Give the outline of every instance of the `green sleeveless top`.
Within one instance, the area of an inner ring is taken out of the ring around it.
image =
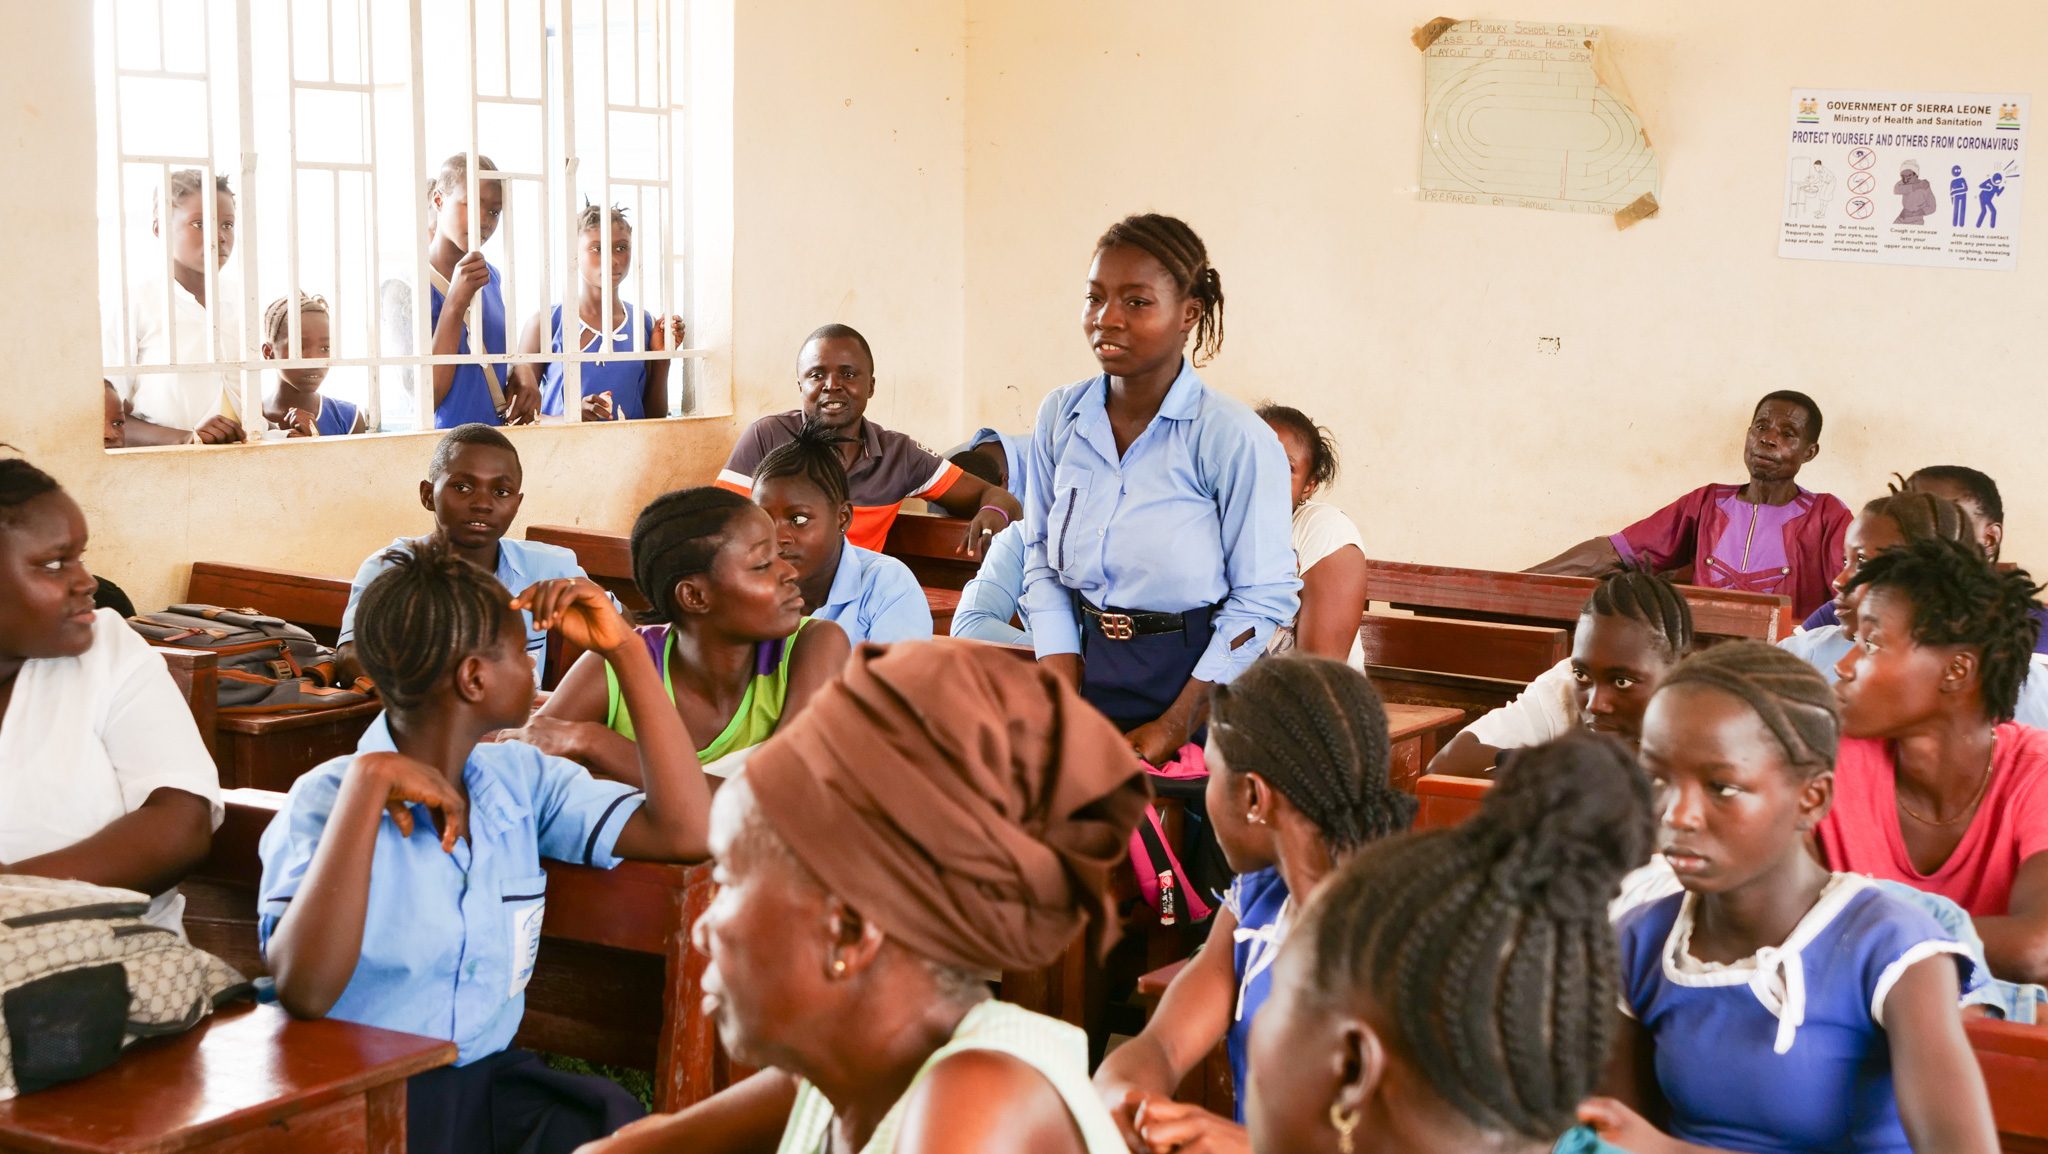
[[[1035,1069],[1051,1084],[1069,1110],[1089,1154],[1128,1154],[1128,1148],[1088,1075],[1088,1038],[1079,1027],[994,999],[979,1003],[960,1020],[951,1039],[927,1059],[903,1094],[877,1126],[860,1154],[892,1154],[902,1124],[906,1103],[936,1064],[955,1053],[967,1050],[991,1050],[1010,1055]],[[832,1104],[808,1081],[802,1081],[777,1154],[826,1154],[834,1115]]]
[[[743,697],[730,722],[714,740],[696,752],[700,762],[708,764],[730,753],[757,745],[775,732],[786,700],[792,654],[796,639],[812,618],[805,617],[788,638],[757,643],[754,670]],[[668,624],[636,628],[660,671],[670,702],[676,699],[669,661],[673,648]],[[607,728],[633,741],[636,737],[629,713],[625,707],[616,673],[607,662]]]

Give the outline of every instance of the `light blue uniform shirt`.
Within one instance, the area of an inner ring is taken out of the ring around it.
[[[619,864],[613,848],[626,822],[645,802],[642,792],[618,782],[597,780],[573,762],[549,756],[519,741],[476,745],[463,770],[469,801],[469,836],[445,853],[424,806],[414,805],[414,833],[404,839],[387,813],[379,818],[360,956],[351,978],[328,1017],[449,1040],[458,1045],[460,1066],[506,1049],[517,1032],[538,948],[546,884],[541,857],[606,868]],[[260,839],[259,946],[266,952],[272,932],[300,887],[353,759],[346,755],[318,766],[294,782],[282,807]],[[384,715],[378,716],[358,743],[360,752],[394,749]]]
[[[1155,418],[1119,458],[1105,406],[1109,379],[1102,375],[1058,389],[1044,401],[1034,433],[1025,521],[1024,613],[1038,656],[1080,652],[1080,624],[1070,589],[1100,608],[1179,613],[1220,603],[1211,641],[1192,672],[1195,679],[1227,684],[1264,651],[1271,632],[1297,616],[1299,587],[1291,538],[1289,469],[1278,437],[1248,406],[1206,387],[1185,359]]]
[[[1030,472],[1032,438],[1030,434],[1003,433],[989,426],[979,429],[965,442],[943,455],[948,459],[992,441],[1000,443],[1006,459],[1007,489],[1022,502],[1026,501]]]
[[[516,595],[542,579],[587,577],[571,550],[555,545],[506,537],[500,540],[495,577],[510,595]],[[372,580],[390,566],[383,555],[391,549],[412,550],[419,539],[400,537],[385,549],[379,550],[364,561],[353,580],[338,634],[338,643],[345,644],[353,641],[355,616],[361,596]],[[536,628],[530,611],[522,611],[527,633],[526,653],[534,659],[537,684],[543,670],[547,632]]]
[[[1854,643],[1839,623],[1801,629],[1777,644],[1814,666],[1831,686],[1838,681],[1837,664]],[[2048,657],[2037,653],[2032,657],[2017,700],[2014,721],[2036,728],[2048,729]]]
[[[888,642],[931,639],[934,631],[933,617],[921,586],[907,566],[898,559],[854,546],[845,540],[835,577],[823,603],[809,616],[837,622],[853,645],[863,641]]]
[[[1017,524],[1005,528],[990,540],[977,575],[963,587],[950,630],[952,636],[990,642],[1032,645],[1030,632],[1010,624],[1018,611],[1024,577],[1024,526]]]

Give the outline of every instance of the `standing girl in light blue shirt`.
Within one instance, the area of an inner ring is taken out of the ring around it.
[[[1083,330],[1103,372],[1053,392],[1041,406],[1034,435],[1026,518],[1023,611],[1038,657],[1077,683],[1085,697],[1120,726],[1141,758],[1162,765],[1201,729],[1209,686],[1229,682],[1265,649],[1268,635],[1297,614],[1299,585],[1292,548],[1288,465],[1276,434],[1248,407],[1206,387],[1182,354],[1192,334],[1197,363],[1216,353],[1223,336],[1223,292],[1202,240],[1177,218],[1148,213],[1116,223],[1097,244],[1084,299]]]
[[[491,576],[432,539],[393,553],[360,600],[356,651],[387,705],[352,757],[336,758],[301,777],[260,841],[259,939],[282,1005],[296,1016],[339,1019],[447,1039],[459,1047],[457,1066],[416,1076],[408,1085],[408,1145],[421,1151],[569,1151],[640,1115],[636,1101],[608,1080],[559,1074],[512,1045],[539,947],[547,881],[541,857],[610,869],[623,858],[685,862],[705,857],[710,793],[687,730],[667,700],[648,651],[599,588],[586,579],[543,580],[513,598]],[[516,741],[479,745],[486,734],[523,723],[531,707],[533,676],[520,610],[612,663],[644,740],[638,746],[644,790],[593,778],[581,767]]]

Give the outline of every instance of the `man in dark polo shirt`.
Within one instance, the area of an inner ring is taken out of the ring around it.
[[[855,546],[880,552],[903,500],[912,496],[933,502],[955,516],[971,518],[962,552],[978,558],[990,537],[1023,516],[1020,503],[1009,491],[966,473],[902,433],[887,430],[865,419],[864,413],[874,391],[873,357],[866,338],[849,326],[829,323],[813,332],[802,346],[798,361],[800,409],[759,418],[742,435],[717,479],[718,485],[751,498],[754,471],[768,452],[791,439],[808,419],[843,440],[838,449],[846,469],[853,514],[847,537]]]

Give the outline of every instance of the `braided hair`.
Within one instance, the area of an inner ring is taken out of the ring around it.
[[[578,216],[578,233],[599,230],[607,210],[604,206],[591,203],[586,200]],[[615,232],[619,229],[631,230],[632,226],[624,206],[614,204],[609,207],[609,213]]]
[[[314,313],[324,316],[330,315],[329,307],[323,296],[315,294],[294,294],[290,296],[278,298],[266,307],[262,321],[266,341],[282,350],[285,346],[289,330],[290,309],[295,299],[302,313]]]
[[[1971,543],[1946,540],[1921,540],[1867,559],[1845,588],[1884,588],[1902,594],[1913,606],[1912,638],[1917,645],[1963,645],[1978,651],[1980,685],[1985,708],[1991,720],[2000,722],[2012,719],[2040,630],[2038,595],[2042,590],[2024,569],[2000,571]]]
[[[804,477],[817,486],[834,509],[844,506],[849,500],[849,484],[837,446],[851,440],[839,436],[807,419],[792,438],[766,454],[753,471],[755,484],[780,477]]]
[[[1621,618],[1639,623],[1658,640],[1666,654],[1674,660],[1690,652],[1695,640],[1694,620],[1689,604],[1670,580],[1645,568],[1629,567],[1603,577],[1581,610],[1582,615]]]
[[[1987,522],[2000,523],[2004,521],[2002,498],[1994,480],[1982,472],[1966,466],[1952,465],[1938,465],[1921,468],[1906,478],[1902,486],[1908,490],[1921,481],[1947,482],[1957,486],[1967,493],[1978,514]]]
[[[1338,471],[1338,457],[1334,434],[1328,428],[1318,425],[1298,408],[1266,402],[1255,409],[1256,415],[1272,425],[1284,428],[1298,436],[1309,449],[1310,465],[1308,480],[1312,488],[1321,489],[1334,481]]]
[[[1219,272],[1209,262],[1207,249],[1200,237],[1180,218],[1150,213],[1129,216],[1111,226],[1096,243],[1096,253],[1113,246],[1129,246],[1148,253],[1162,265],[1183,295],[1191,295],[1203,306],[1194,331],[1193,364],[1202,366],[1220,350],[1224,335],[1224,296]]]
[[[1891,519],[1908,542],[1939,539],[1977,546],[1967,519],[1959,505],[1929,492],[1895,489],[1885,496],[1871,500],[1862,508],[1861,515],[1866,517],[1883,516]]]
[[[1648,859],[1654,829],[1649,784],[1625,746],[1611,737],[1576,731],[1547,743],[1513,751],[1478,814],[1462,825],[1392,838],[1367,848],[1326,880],[1294,938],[1307,944],[1310,994],[1342,1004],[1364,991],[1384,1019],[1389,1045],[1410,1059],[1437,1095],[1476,1126],[1549,1142],[1574,1124],[1576,1107],[1601,1079],[1613,1035],[1618,983],[1617,943],[1606,912],[1624,874]]]
[[[435,688],[461,660],[498,646],[511,598],[493,575],[461,559],[447,546],[430,538],[409,549],[394,548],[381,556],[387,567],[365,588],[356,613],[355,648],[358,659],[386,702],[395,710],[413,710],[425,704]]]
[[[1335,858],[1386,835],[1407,830],[1417,803],[1413,797],[1388,786],[1389,740],[1384,704],[1366,677],[1343,662],[1313,655],[1290,653],[1255,662],[1234,683],[1217,685],[1211,692],[1210,732],[1232,772],[1256,772],[1316,825]]]
[[[669,492],[655,499],[638,515],[631,534],[630,547],[635,583],[651,606],[642,619],[650,623],[677,623],[680,616],[675,609],[673,591],[680,580],[709,571],[724,540],[724,535],[735,515],[754,507],[747,498],[712,485]]]
[[[1788,651],[1760,640],[1729,641],[1686,658],[1660,683],[1659,694],[1675,686],[1706,685],[1740,700],[1760,718],[1775,740],[1798,781],[1808,780],[1833,767],[1842,730],[1831,686],[1813,665]]]
[[[502,449],[512,454],[517,461],[517,452],[511,441],[496,428],[479,422],[470,422],[451,429],[437,444],[429,465],[428,481],[438,480],[449,468],[455,455],[464,446],[481,445]]]
[[[62,488],[55,478],[24,459],[25,458],[0,458],[0,526],[13,526],[20,514],[20,510],[31,501],[53,492],[61,492]],[[13,448],[0,443],[0,448]]]

